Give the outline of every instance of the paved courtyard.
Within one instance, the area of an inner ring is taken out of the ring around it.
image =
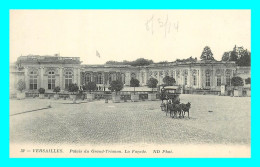
[[[103,144],[146,143],[169,144],[205,144],[209,143],[216,144],[241,144],[250,145],[250,136],[251,99],[248,97],[230,97],[203,95],[181,95],[181,102],[186,103],[191,101],[190,120],[186,117],[183,119],[172,119],[160,110],[160,101],[125,102],[119,103],[105,103],[104,100],[77,104],[73,104],[68,100],[38,99],[10,100],[10,143],[24,143],[47,144],[59,143],[70,144]],[[45,108],[50,104],[52,108]],[[32,112],[21,113],[27,111],[32,111]],[[42,108],[42,110],[33,111]],[[214,112],[208,112],[209,110]]]

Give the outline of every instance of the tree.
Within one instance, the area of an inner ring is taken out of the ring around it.
[[[176,62],[197,62],[197,57],[193,58],[192,56],[186,59],[176,59],[175,63]]]
[[[79,89],[79,88],[76,83],[74,84],[69,84],[68,89],[68,91],[72,93],[73,95],[75,91],[76,93]]]
[[[44,94],[45,93],[45,89],[43,88],[39,88],[38,91],[40,94]]]
[[[250,52],[246,50],[245,50],[241,52],[240,55],[239,59],[237,61],[237,65],[240,66],[251,66],[251,52]]]
[[[134,87],[134,95],[135,93],[135,87],[139,87],[139,83],[140,83],[138,79],[132,78],[130,81],[130,87]]]
[[[25,82],[21,79],[20,79],[17,84],[17,91],[18,89],[21,93],[25,88]]]
[[[207,45],[203,50],[203,51],[200,58],[202,59],[200,60],[214,60],[213,54],[211,50]]]
[[[53,93],[54,91],[57,95],[58,92],[60,92],[60,88],[61,87],[57,86],[53,89]]]
[[[230,57],[229,61],[233,61],[237,62],[238,58],[238,53],[235,51],[231,51]]]
[[[222,61],[235,61],[238,66],[251,66],[251,52],[250,52],[246,50],[242,48],[244,47],[239,47],[240,49],[239,51],[235,49],[237,47],[235,46],[236,47],[232,50],[234,51],[224,52],[224,53],[222,57]]]
[[[88,82],[87,85],[83,86],[83,90],[87,90],[88,91],[91,93],[91,91],[93,91],[97,89],[96,83],[94,82]]]
[[[115,91],[117,95],[117,92],[121,91],[123,88],[123,84],[124,86],[123,82],[122,82],[118,80],[114,81],[113,80],[110,84],[110,87],[108,89],[112,90],[110,91]]]
[[[231,80],[231,85],[234,86],[243,86],[244,85],[243,80],[241,77],[233,77]]]
[[[251,84],[251,78],[250,77],[246,79],[245,80],[246,85],[247,84]]]
[[[163,79],[163,81],[166,87],[167,86],[173,86],[175,83],[175,79],[174,78],[169,76],[165,76]]]
[[[223,56],[222,57],[222,61],[229,61],[230,57],[230,52],[224,52]]]
[[[140,58],[132,62],[132,66],[146,66],[151,64],[154,62],[151,60],[146,59],[142,58]]]
[[[158,83],[158,80],[154,78],[150,78],[147,83],[148,87],[151,88],[152,88],[152,92],[153,92],[153,88],[156,88]]]
[[[136,59],[135,61],[128,61],[124,60],[123,62],[113,61],[107,61],[106,64],[117,65],[124,65],[139,66],[146,66],[151,64],[154,62],[151,60],[146,59],[142,58],[138,58],[140,59]]]

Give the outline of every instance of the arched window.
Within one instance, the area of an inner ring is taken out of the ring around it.
[[[112,81],[113,81],[117,80],[117,76],[116,73],[113,73],[112,76]]]
[[[91,82],[91,74],[87,73],[89,74],[86,74],[86,83]]]
[[[136,79],[136,75],[137,74],[133,73],[131,74],[131,78],[132,78]]]
[[[197,84],[197,79],[196,75],[193,75],[193,85],[196,86]]]
[[[197,84],[197,70],[193,70],[192,73],[193,81],[193,85],[196,86]]]
[[[187,85],[187,75],[185,75],[184,78],[184,85]]]
[[[174,72],[172,71],[170,71],[170,77],[173,77],[174,79]]]
[[[144,83],[144,72],[142,72],[141,75],[142,83]]]
[[[101,73],[98,73],[97,82],[97,84],[103,84],[103,77]]]
[[[124,85],[125,83],[125,74],[123,72],[121,75],[121,80],[123,83]]]
[[[154,72],[154,77],[157,78],[157,72]]]
[[[66,71],[65,74],[65,89],[68,89],[69,84],[72,84],[72,72],[70,71]]]
[[[181,77],[180,76],[180,71],[178,69],[176,72],[177,78]]]
[[[37,71],[33,70],[35,71],[32,71],[28,74],[30,75],[29,78],[30,78],[29,85],[30,90],[36,90],[37,88],[37,82],[38,76],[37,75]]]
[[[229,86],[231,85],[231,72],[232,71],[228,70],[226,72],[226,85]]]
[[[55,85],[55,75],[54,71],[49,71],[48,74],[48,89],[54,89]]]
[[[159,73],[159,77],[162,78],[163,76],[163,72],[161,70]]]
[[[112,74],[110,73],[109,72],[108,79],[109,85],[112,81]]]
[[[208,69],[206,72],[206,86],[210,86],[210,71]]]

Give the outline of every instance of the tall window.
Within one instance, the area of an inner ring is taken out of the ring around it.
[[[109,72],[108,79],[109,85],[112,81],[112,74],[110,73]]]
[[[161,71],[159,71],[159,78],[162,78],[163,76],[163,72]]]
[[[101,73],[99,73],[98,76],[97,80],[97,84],[103,84],[103,77]]]
[[[154,77],[157,78],[157,72],[154,72]]]
[[[117,75],[118,74],[114,73],[112,75],[112,81],[118,80],[117,79]]]
[[[133,73],[131,74],[131,78],[132,78],[136,79],[136,75],[137,74]]]
[[[144,73],[142,71],[141,75],[142,79],[142,83],[144,83]]]
[[[94,81],[97,85],[98,81],[98,78],[96,74],[93,74],[93,83]]]
[[[36,90],[37,88],[37,72],[35,71],[31,71],[30,74],[30,78],[29,76],[30,80],[29,84],[30,86],[29,85],[30,89],[31,90]]]
[[[91,76],[88,72],[88,74],[86,74],[86,83],[91,82]]]
[[[121,76],[121,80],[123,83],[124,85],[125,83],[125,74],[122,73]]]
[[[231,85],[231,80],[230,75],[226,75],[226,85],[229,86]]]
[[[196,86],[197,84],[197,79],[195,74],[193,77],[193,85]]]
[[[72,84],[72,72],[71,71],[67,71],[66,73],[65,71],[65,89],[68,89],[69,84]]]
[[[55,75],[54,71],[49,71],[48,74],[48,89],[54,89],[55,85]]]
[[[210,71],[206,71],[206,85],[207,87],[210,86]]]
[[[184,79],[184,85],[187,85],[187,76],[185,74]]]
[[[170,76],[173,77],[174,77],[173,72],[170,72]]]
[[[221,86],[221,76],[217,76],[217,86]]]

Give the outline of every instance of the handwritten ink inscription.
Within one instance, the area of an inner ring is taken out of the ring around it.
[[[157,17],[153,15],[149,18],[147,20],[145,24],[146,30],[152,34],[152,35],[156,33],[161,33],[166,37],[174,31],[177,32],[179,31],[179,21],[176,21],[174,22],[169,19],[168,14],[166,16],[162,17]]]

